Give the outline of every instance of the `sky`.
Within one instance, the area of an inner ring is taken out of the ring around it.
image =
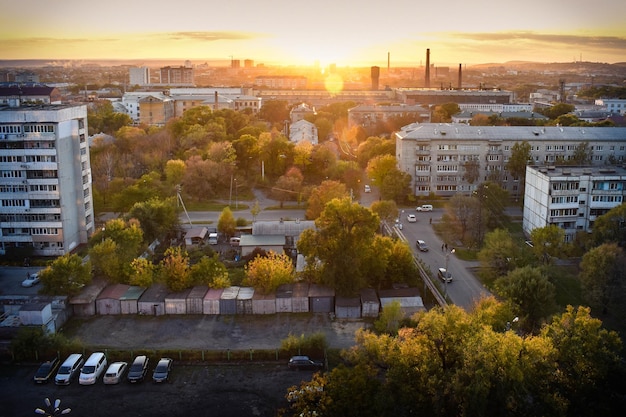
[[[355,1],[351,0],[89,0],[0,0],[0,59],[89,60],[119,59],[124,60],[176,59],[198,61],[248,59],[268,65],[298,65],[387,66],[388,56],[391,66],[425,64],[426,48],[430,49],[431,64],[440,65],[499,63],[510,61],[559,62],[585,61],[613,63],[626,61],[626,0],[498,0],[445,0],[441,2],[418,0]]]

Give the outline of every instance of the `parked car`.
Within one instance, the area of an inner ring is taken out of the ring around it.
[[[429,204],[424,204],[426,205],[422,205],[416,208],[416,211],[421,212],[429,212],[433,210],[433,206]]]
[[[407,217],[407,221],[411,223],[416,222],[417,222],[417,219],[415,215],[413,214],[408,214]]]
[[[34,376],[34,382],[40,384],[48,382],[59,366],[60,362],[59,359],[56,357],[52,359],[41,364]]]
[[[171,371],[173,361],[169,358],[161,358],[158,362],[153,372],[153,381],[156,383],[165,382],[169,382],[169,378]]]
[[[241,238],[239,237],[231,237],[229,241],[231,246],[236,247],[240,245],[240,242]]]
[[[79,385],[92,385],[96,383],[99,376],[103,373],[106,368],[107,364],[107,360],[105,355],[101,352],[92,353],[85,363],[81,370],[79,378]]]
[[[324,362],[315,361],[311,360],[308,356],[294,356],[289,359],[288,365],[289,368],[295,370],[320,370],[324,368]]]
[[[423,240],[418,240],[420,239],[416,240],[416,246],[420,251],[424,252],[428,252],[429,250],[429,249],[425,241]]]
[[[103,377],[103,384],[116,384],[120,382],[123,376],[126,371],[128,366],[127,362],[115,362],[109,365],[109,366]]]
[[[83,365],[84,361],[82,354],[75,353],[68,356],[68,357],[59,368],[55,377],[55,384],[60,385],[69,385],[74,377],[79,371]]]
[[[364,186],[364,192],[367,193],[371,193],[371,189],[370,185],[365,184],[367,185]]]
[[[33,273],[28,276],[21,284],[22,287],[31,287],[39,283],[40,282],[39,275],[38,273]]]
[[[444,268],[439,268],[438,271],[438,278],[443,282],[452,282],[452,274]]]
[[[142,355],[136,357],[133,362],[129,369],[127,376],[127,380],[132,383],[141,382],[143,381],[147,372],[149,360],[147,356]]]

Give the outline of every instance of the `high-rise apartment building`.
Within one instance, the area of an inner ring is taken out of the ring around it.
[[[172,67],[168,66],[160,68],[160,83],[167,85],[183,85],[192,86],[194,83],[194,69],[190,67]]]
[[[5,254],[13,248],[32,248],[32,254],[38,256],[58,256],[68,253],[87,241],[94,229],[94,217],[92,201],[92,183],[87,135],[87,106],[61,105],[35,105],[31,106],[0,106],[0,254]]]
[[[137,85],[142,86],[150,84],[150,69],[147,67],[142,67],[138,68],[129,68],[129,84],[132,86]]]

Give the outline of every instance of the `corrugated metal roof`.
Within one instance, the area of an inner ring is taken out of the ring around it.
[[[276,235],[295,236],[299,236],[303,230],[310,229],[315,229],[315,222],[310,220],[297,220],[289,221],[285,220],[283,221],[258,221],[254,222],[252,231],[253,235]]]
[[[285,235],[242,235],[240,238],[240,247],[245,246],[257,247],[268,246],[284,246],[286,241]]]

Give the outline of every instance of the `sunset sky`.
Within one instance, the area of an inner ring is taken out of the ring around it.
[[[292,0],[96,0],[25,0],[13,1],[3,0],[0,6],[0,59],[173,59],[206,60],[252,59],[256,63],[288,65],[336,64],[340,66],[387,66],[387,52],[391,57],[391,65],[418,65],[424,63],[426,47],[431,49],[431,63],[436,65],[473,64],[519,60],[542,62],[569,62],[576,60],[613,63],[626,61],[626,0],[495,1],[491,0],[429,2],[416,0],[357,1],[339,0],[296,1]]]

